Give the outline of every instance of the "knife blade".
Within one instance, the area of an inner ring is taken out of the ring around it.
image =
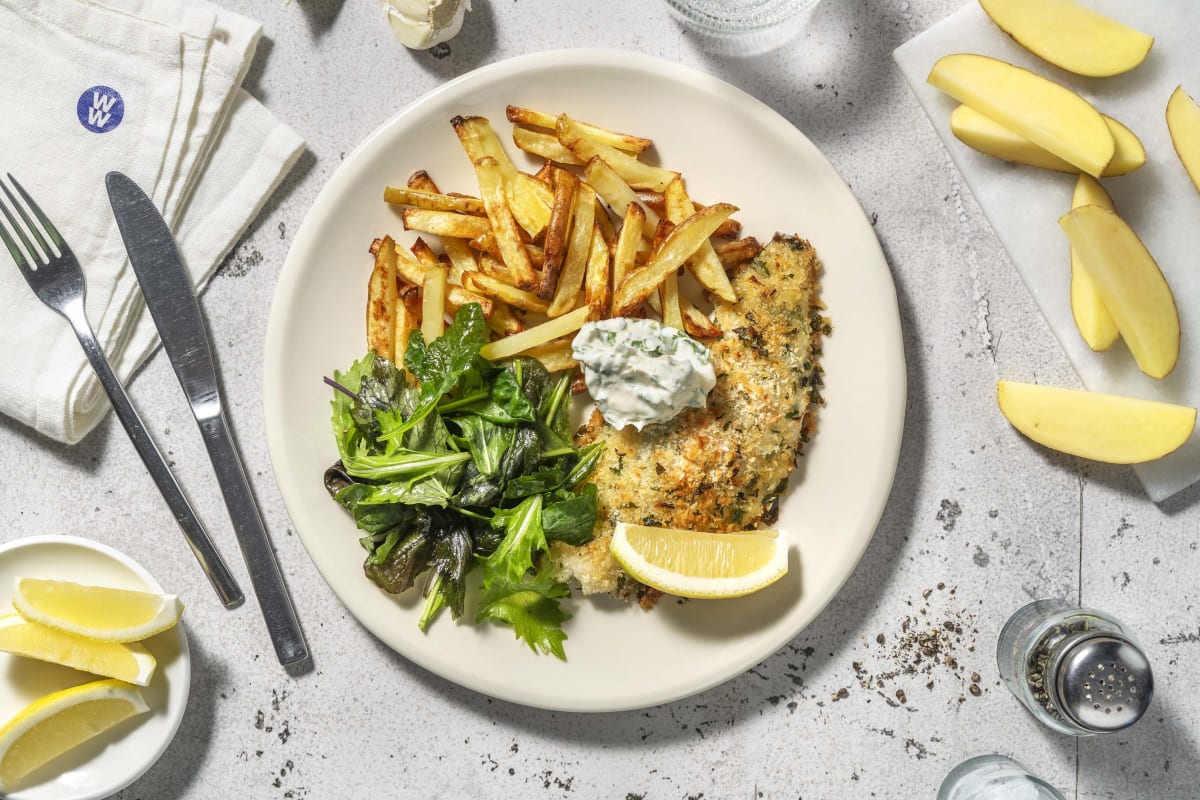
[[[282,664],[293,664],[308,658],[307,646],[223,411],[221,397],[205,323],[189,276],[173,235],[151,200],[132,180],[117,171],[106,174],[106,186],[114,214],[134,271],[165,350],[192,409],[210,457],[277,657]]]

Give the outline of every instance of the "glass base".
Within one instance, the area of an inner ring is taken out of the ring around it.
[[[1016,761],[1006,756],[994,754],[975,757],[963,762],[950,771],[939,790],[936,800],[1065,800],[1064,796],[1050,785],[1030,774]]]
[[[747,57],[762,54],[776,49],[795,39],[803,29],[812,10],[819,0],[667,0],[672,14],[705,51],[718,55]]]

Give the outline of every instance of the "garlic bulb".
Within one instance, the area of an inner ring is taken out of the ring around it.
[[[413,49],[425,49],[452,38],[460,31],[466,11],[470,10],[470,0],[381,0],[393,30],[399,40],[406,46]]]

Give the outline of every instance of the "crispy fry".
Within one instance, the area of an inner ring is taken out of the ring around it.
[[[502,259],[509,271],[514,285],[521,289],[534,289],[537,284],[532,264],[517,231],[517,224],[509,208],[503,184],[503,178],[498,162],[488,155],[476,161],[476,173],[492,230],[495,235]]]
[[[716,338],[722,334],[722,330],[688,300],[682,293],[679,298],[681,311],[683,316],[684,330],[691,336],[695,338]]]
[[[477,263],[475,257],[470,248],[467,240],[453,237],[442,237],[442,244],[446,254],[450,258],[451,265],[448,280],[453,284],[461,284],[461,276],[463,272],[477,270]]]
[[[578,366],[578,361],[574,358],[572,350],[572,343],[570,339],[560,339],[527,349],[523,354],[538,359],[547,370],[552,373],[574,368]]]
[[[397,258],[397,272],[403,280],[416,286],[423,286],[426,268],[408,249],[400,245],[393,245]],[[458,286],[450,285],[447,289],[446,302],[447,310],[452,313],[460,307],[469,303],[480,303],[485,318],[493,312],[493,305],[491,300]],[[375,239],[369,249],[372,255],[377,255],[381,248],[382,239]]]
[[[586,131],[564,114],[558,118],[555,131],[560,142],[584,163],[595,157],[599,157],[605,161],[633,188],[645,188],[661,190],[675,177],[676,173],[638,161],[635,157],[608,145],[589,137]]]
[[[486,253],[498,259],[501,258],[499,246],[495,235],[490,232],[469,241],[469,246],[474,249],[482,253]]]
[[[411,175],[406,183],[407,187],[415,190],[436,193],[440,193],[440,190],[427,171],[423,170],[418,170]]]
[[[390,359],[394,356],[393,341],[393,329],[397,299],[397,259],[394,242],[390,237],[384,237],[376,254],[374,266],[368,285],[368,297],[366,318],[368,347],[374,350],[378,356]]]
[[[570,240],[562,269],[559,276],[553,299],[547,312],[550,317],[558,317],[575,308],[584,279],[586,266],[590,253],[594,225],[595,203],[596,194],[588,184],[582,182],[575,190],[573,218]]]
[[[482,157],[491,157],[497,162],[510,209],[519,224],[532,238],[537,238],[545,226],[549,211],[548,206],[541,208],[540,196],[531,194],[527,185],[520,179],[520,175],[509,159],[502,144],[486,118],[476,116],[468,117],[457,116],[450,121],[464,149],[473,165]]]
[[[397,302],[396,315],[393,334],[393,361],[397,364],[403,364],[404,356],[407,350],[409,337],[412,331],[419,325],[420,315],[419,311],[409,307],[408,302]],[[416,287],[407,287],[413,290],[409,295],[415,298],[417,294]]]
[[[576,332],[588,320],[590,309],[584,306],[561,316],[511,336],[486,344],[481,348],[480,355],[489,360],[493,361],[512,356],[525,351],[531,348]]]
[[[511,276],[503,262],[487,253],[482,253],[479,259],[479,267],[478,272],[491,278],[501,281],[510,285],[512,284]]]
[[[627,208],[621,230],[614,249],[612,286],[617,288],[636,267],[636,257],[638,248],[642,241],[641,232],[645,218],[645,213],[639,203],[630,203]]]
[[[763,247],[753,236],[719,244],[714,247],[717,256],[725,267],[731,267],[754,258]]]
[[[572,173],[561,169],[554,169],[552,173],[554,189],[554,194],[549,223],[546,228],[544,244],[544,260],[542,270],[542,280],[537,290],[538,296],[546,300],[553,299],[568,244],[568,235],[574,210],[574,197],[579,181]]]
[[[651,139],[619,133],[580,121],[576,123],[591,137],[610,146],[637,155],[654,144]],[[511,122],[555,131],[557,116],[515,106],[509,105],[506,110],[507,119]]]
[[[736,238],[740,235],[742,227],[740,222],[733,219],[728,219],[712,234],[716,238]],[[704,204],[696,203],[693,201],[695,210],[702,210],[706,207]]]
[[[673,271],[666,275],[658,289],[661,306],[661,314],[663,324],[678,330],[684,330],[684,322],[681,309],[678,275]]]
[[[405,208],[402,212],[405,229],[444,236],[471,239],[484,235],[490,230],[488,218],[465,215],[452,212],[413,208]]]
[[[636,193],[638,200],[645,206],[661,216],[665,216],[666,212],[665,199],[663,193],[658,191],[642,189]]]
[[[403,205],[432,210],[449,211],[477,216],[484,216],[485,212],[482,202],[475,198],[447,195],[408,188],[387,186],[384,193],[384,201],[391,204]]]
[[[594,158],[585,166],[584,174],[587,181],[610,208],[621,217],[625,217],[629,206],[641,203],[636,192],[601,158]],[[653,210],[643,206],[642,210],[643,224],[642,233],[647,239],[652,238],[660,218]]]
[[[612,219],[609,215],[608,210],[598,197],[595,204],[595,224],[599,226],[601,235],[606,246],[611,249],[615,244],[616,240],[616,231]]]
[[[538,246],[531,244],[526,244],[525,246],[535,270],[540,270],[544,268],[544,249]]]
[[[545,312],[549,304],[531,292],[520,290],[503,281],[478,272],[463,273],[464,286],[471,291],[494,297],[510,305],[530,311]]]
[[[650,253],[651,257],[658,252],[664,242],[676,225],[664,218],[660,219],[651,241],[651,246]]]
[[[610,296],[610,251],[604,240],[598,224],[594,229],[586,270],[585,285],[585,302],[592,310],[594,319],[603,319],[608,316]]]
[[[502,336],[512,335],[525,329],[523,324],[506,303],[498,299],[492,299],[494,306],[492,314],[485,321],[489,328]]]
[[[538,179],[525,173],[517,173],[512,180],[506,182],[506,197],[515,217],[531,240],[537,240],[542,236],[549,221],[552,199],[552,191]]]
[[[574,154],[560,143],[554,134],[520,127],[513,127],[513,140],[518,148],[533,155],[563,164],[579,166],[583,163]]]
[[[418,237],[410,249],[419,262],[427,269],[439,265],[439,259],[427,242],[422,238]]]
[[[637,306],[647,298],[664,278],[684,263],[708,238],[717,227],[738,209],[730,204],[717,204],[695,214],[678,224],[665,240],[649,264],[644,268],[627,276],[614,295],[613,310],[614,316],[625,316],[636,310]]]
[[[421,330],[426,341],[430,342],[442,335],[445,327],[444,311],[446,299],[446,283],[447,269],[441,265],[430,267],[426,270],[425,279],[422,289],[422,315]]]
[[[548,160],[543,163],[541,168],[533,176],[548,188],[553,189],[553,173],[556,168],[552,161]]]
[[[706,240],[699,245],[699,249],[688,261],[688,267],[692,274],[703,287],[726,302],[737,302],[737,297],[727,276],[724,268],[711,243]],[[668,218],[679,224],[697,212],[685,189],[683,179],[677,176],[667,187],[664,193]]]

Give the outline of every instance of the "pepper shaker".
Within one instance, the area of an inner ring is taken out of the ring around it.
[[[1070,735],[1085,736],[1122,730],[1139,720],[1148,708],[1154,691],[1150,663],[1127,629],[1119,621],[1100,611],[1071,605],[1063,600],[1039,600],[1018,610],[1003,627],[998,640],[997,661],[999,672],[1006,685],[1039,721],[1055,731]]]

